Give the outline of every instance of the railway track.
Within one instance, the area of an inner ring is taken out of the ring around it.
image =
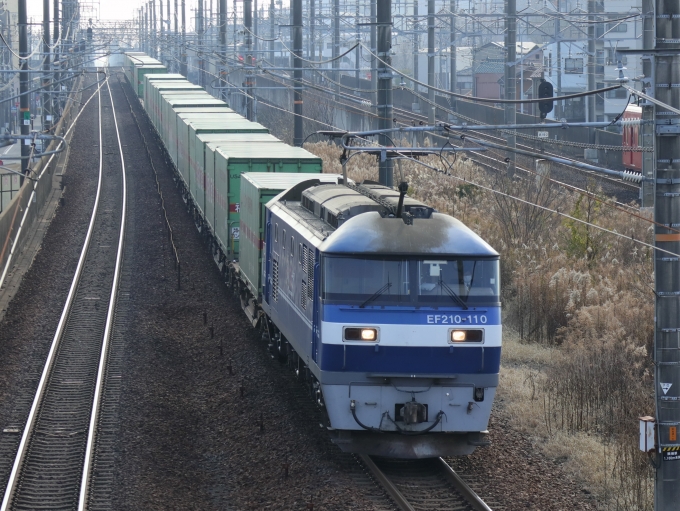
[[[391,497],[399,509],[403,511],[438,510],[477,511],[491,511],[491,507],[480,498],[465,481],[441,458],[414,460],[406,460],[386,459],[361,455],[360,459],[376,480]]]
[[[99,115],[99,160],[97,193],[85,240],[68,295],[21,437],[0,509],[1,511],[47,509],[51,510],[84,509],[90,494],[90,480],[97,442],[96,435],[100,421],[106,424],[106,412],[100,413],[99,406],[106,379],[109,344],[114,334],[114,322],[124,243],[127,199],[125,169],[116,116],[108,82],[98,89]]]

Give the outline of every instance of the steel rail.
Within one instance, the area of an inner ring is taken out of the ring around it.
[[[415,509],[389,478],[385,475],[368,455],[362,454],[359,456],[362,461],[388,493],[402,511],[415,511]]]
[[[97,91],[99,103],[99,167],[97,189],[92,213],[81,252],[76,269],[60,319],[45,363],[32,405],[26,423],[5,492],[0,511],[8,511],[12,503],[20,476],[20,471],[28,453],[28,448],[32,434],[36,425],[37,416],[48,387],[48,381],[55,366],[56,358],[69,319],[77,289],[81,279],[85,262],[89,252],[99,208],[102,189],[104,152],[103,151],[102,116],[101,86]]]
[[[127,200],[127,186],[125,161],[114,103],[107,77],[106,84],[111,101],[111,108],[113,116],[121,162],[122,176],[122,197],[123,201],[117,254],[116,258],[113,283],[110,295],[109,304],[99,363],[89,429],[81,482],[78,510],[83,511],[87,508],[88,499],[89,481],[91,474],[91,466],[94,457],[95,435],[98,421],[109,347],[113,328],[113,323],[117,300],[116,299],[118,291],[123,255],[125,232]],[[100,156],[103,150],[103,145],[100,137]]]
[[[451,484],[458,493],[474,511],[493,511],[447,463],[441,457],[437,459],[437,466],[444,475],[447,482]],[[414,505],[410,503],[408,499],[399,489],[386,473],[372,460],[370,456],[361,454],[359,457],[372,474],[387,492],[394,501],[401,511],[416,511]]]
[[[443,471],[447,478],[453,485],[464,497],[473,508],[476,511],[492,511],[491,509],[450,466],[441,456],[439,459]]]

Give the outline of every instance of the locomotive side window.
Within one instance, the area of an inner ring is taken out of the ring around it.
[[[278,223],[275,224],[274,235],[274,241],[277,242],[278,242]]]
[[[295,246],[294,240],[294,236],[291,236],[290,241],[290,257],[293,257],[294,255],[294,244]]]
[[[285,251],[286,246],[285,248],[286,231],[284,228],[282,231],[282,240],[281,247],[282,245],[282,250]]]

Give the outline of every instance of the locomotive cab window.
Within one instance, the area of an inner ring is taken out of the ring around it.
[[[457,259],[445,258],[434,260],[412,259],[391,259],[375,257],[358,258],[326,255],[323,260],[323,299],[329,302],[353,304],[361,306],[399,305],[406,306],[430,306],[434,307],[451,306],[455,307],[497,304],[500,300],[499,259]]]
[[[361,306],[388,304],[410,303],[410,296],[409,261],[401,259],[367,258],[341,257],[325,256],[323,264],[323,281],[324,299],[340,303],[357,304]]]
[[[451,259],[444,259],[442,260],[423,260],[418,262],[417,274],[418,278],[418,303],[442,304],[450,301],[472,305],[481,302],[498,302],[500,290],[499,273],[499,260]]]

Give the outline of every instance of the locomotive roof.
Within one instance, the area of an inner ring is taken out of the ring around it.
[[[408,225],[400,218],[383,217],[377,212],[369,212],[353,217],[343,224],[323,242],[319,248],[322,252],[336,254],[351,254],[432,255],[442,256],[446,255],[488,257],[498,257],[498,253],[480,237],[460,221],[446,214],[434,213],[428,219],[414,219],[413,225]]]

